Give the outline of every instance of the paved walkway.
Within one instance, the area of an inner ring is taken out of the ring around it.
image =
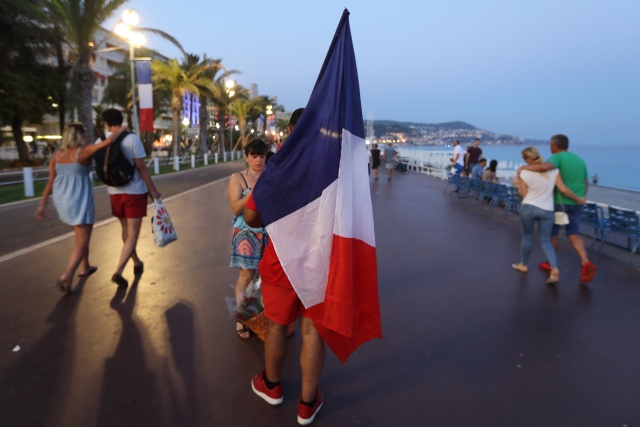
[[[323,426],[553,426],[640,426],[640,368],[640,301],[639,272],[621,263],[593,255],[600,271],[590,286],[578,286],[579,266],[575,255],[563,241],[560,250],[561,283],[553,288],[544,284],[545,276],[534,268],[526,276],[509,269],[518,258],[520,235],[516,217],[509,218],[443,194],[445,183],[415,173],[371,183],[378,253],[379,284],[384,338],[365,344],[343,365],[332,355],[328,355],[322,382],[326,402],[314,425]],[[293,426],[295,422],[300,375],[298,366],[299,332],[292,337],[283,379],[285,404],[272,408],[251,393],[250,376],[262,369],[263,344],[256,338],[244,342],[237,337],[224,302],[238,273],[227,267],[231,224],[225,181],[215,182],[166,202],[181,239],[165,248],[154,248],[149,227],[144,227],[138,252],[147,264],[145,274],[127,290],[116,289],[109,281],[120,248],[118,223],[109,223],[94,230],[91,259],[101,269],[87,280],[76,284],[77,293],[63,297],[53,286],[73,244],[70,238],[0,263],[0,426]],[[533,260],[542,259],[541,251],[536,247]],[[132,267],[128,266],[125,276],[132,280]]]

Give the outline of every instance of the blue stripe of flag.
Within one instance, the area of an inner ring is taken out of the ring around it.
[[[152,84],[151,75],[151,61],[147,60],[140,60],[135,62],[136,68],[137,80],[138,84]]]
[[[357,70],[348,17],[349,12],[345,10],[308,103],[296,127],[278,153],[270,159],[269,163],[254,190],[253,196],[264,224],[268,225],[300,209],[320,197],[323,191],[338,178],[343,128],[364,139],[364,129]]]

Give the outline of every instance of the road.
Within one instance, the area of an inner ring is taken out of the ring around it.
[[[546,427],[640,426],[640,370],[637,365],[640,352],[640,273],[628,265],[591,253],[592,259],[599,267],[596,279],[588,286],[578,285],[579,264],[567,241],[561,240],[559,255],[561,282],[547,287],[545,274],[532,267],[527,275],[512,271],[510,264],[519,260],[520,230],[516,215],[504,219],[500,213],[455,197],[443,195],[444,182],[413,173],[371,183],[383,338],[366,343],[343,365],[329,351],[320,383],[326,400],[313,426]],[[94,427],[127,426],[277,427],[295,425],[300,379],[299,359],[300,331],[291,337],[283,374],[284,404],[273,408],[252,393],[249,379],[263,369],[263,344],[255,337],[245,341],[238,338],[225,304],[239,272],[228,267],[232,222],[223,179],[235,165],[159,178],[158,187],[168,196],[166,203],[180,239],[164,248],[155,248],[149,228],[143,230],[138,248],[146,272],[127,289],[117,289],[109,280],[121,248],[119,223],[111,222],[95,228],[91,244],[91,259],[100,269],[91,278],[76,281],[73,295],[62,295],[53,284],[66,262],[74,241],[70,237],[0,263],[0,426]],[[541,260],[543,252],[535,245],[531,263]],[[23,223],[32,224],[32,209],[26,209]],[[123,276],[132,280],[132,267],[128,264]]]
[[[72,229],[58,220],[52,202],[48,204],[46,221],[36,221],[34,215],[39,200],[32,200],[8,205],[0,205],[0,222],[3,226],[4,235],[0,243],[0,258],[14,252],[69,233]],[[229,175],[234,172],[242,169],[244,162],[240,161],[235,161],[188,170],[184,170],[179,173],[152,176],[158,189],[162,194],[164,199]],[[94,196],[96,208],[96,223],[112,218],[110,208],[110,204],[105,186],[94,188]]]

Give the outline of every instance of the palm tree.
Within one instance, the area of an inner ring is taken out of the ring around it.
[[[246,132],[247,121],[250,115],[255,113],[259,107],[255,100],[251,100],[240,98],[231,103],[231,112],[238,120],[238,126],[240,130],[240,136],[234,147],[234,151],[245,146],[246,142]]]
[[[255,123],[260,117],[260,116],[264,115],[264,127],[265,135],[267,132],[266,126],[267,122],[267,116],[266,114],[267,110],[267,106],[271,106],[274,113],[278,108],[277,102],[276,98],[268,95],[258,96],[255,100],[256,104],[256,108],[251,116],[250,115],[250,120]]]
[[[215,99],[221,95],[220,88],[214,83],[214,87],[216,87],[215,93],[211,92],[207,88],[203,88],[200,93],[199,129],[201,150],[204,155],[208,150],[207,142],[208,136],[207,130],[209,119],[209,112],[207,108],[210,100],[215,103]],[[224,67],[221,65],[217,68],[210,68],[203,73],[203,77],[207,78],[212,82],[215,82],[218,71],[225,71],[225,77],[238,72],[235,70],[226,71]],[[220,60],[212,60],[207,58],[206,54],[203,54],[202,63],[210,61],[220,63]],[[194,54],[195,63],[200,62],[199,58]]]
[[[98,44],[94,39],[95,35],[101,24],[113,14],[121,6],[128,0],[48,0],[47,5],[54,25],[58,27],[65,40],[73,48],[75,60],[72,72],[72,87],[77,95],[78,111],[79,120],[86,126],[91,141],[94,136],[92,100],[92,92],[94,84],[94,75],[90,65],[92,55]]]
[[[107,19],[121,6],[128,0],[44,0],[47,9],[52,23],[62,35],[65,41],[73,50],[74,62],[72,72],[71,89],[77,95],[78,114],[80,121],[86,126],[90,138],[94,137],[92,101],[92,92],[94,84],[94,75],[90,65],[92,56],[101,44],[95,40],[95,36],[102,23]],[[135,31],[148,32],[160,35],[174,44],[182,51],[182,48],[175,38],[159,30],[147,28],[140,28]]]
[[[219,121],[224,124],[220,129],[219,147],[225,147],[225,136],[224,117],[229,112],[230,104],[236,99],[241,99],[247,97],[247,90],[240,85],[236,85],[233,89],[233,95],[230,94],[225,85],[226,81],[230,75],[238,73],[237,71],[233,70],[222,75],[213,82],[217,89],[218,95],[212,99],[218,113]],[[231,127],[231,117],[229,117],[229,122]]]
[[[53,38],[47,27],[47,20],[38,4],[31,2],[12,0],[3,0],[0,4],[0,127],[6,124],[11,126],[20,161],[26,163],[30,161],[29,149],[23,138],[22,127],[25,121],[41,124],[44,113],[54,113],[52,105],[60,102],[57,98],[58,90],[63,84],[54,67],[41,62],[38,58],[47,57],[53,49]]]
[[[174,157],[177,156],[177,150],[180,137],[180,113],[182,105],[181,102],[183,96],[187,91],[199,95],[204,91],[219,97],[219,90],[207,76],[207,72],[213,70],[217,70],[222,68],[219,60],[206,59],[202,61],[196,61],[197,55],[187,55],[181,65],[177,59],[169,60],[167,63],[156,60],[152,62],[152,67],[154,84],[157,89],[171,91],[171,104],[173,135],[173,139],[172,144]]]

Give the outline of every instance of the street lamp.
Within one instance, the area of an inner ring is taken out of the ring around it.
[[[230,135],[230,152],[233,151],[232,139],[232,135],[233,127],[231,121],[231,98],[234,96],[235,92],[233,89],[236,83],[232,80],[228,80],[225,82],[225,86],[227,89],[227,91],[229,99],[229,113]]]
[[[136,11],[131,9],[128,9],[123,12],[121,17],[122,21],[116,25],[113,31],[128,42],[129,46],[129,53],[131,80],[132,98],[133,123],[134,127],[134,132],[138,135],[140,134],[139,129],[138,115],[136,103],[135,88],[134,59],[134,47],[136,46],[141,47],[145,42],[145,38],[143,34],[134,32],[132,27],[139,22],[139,17]]]

